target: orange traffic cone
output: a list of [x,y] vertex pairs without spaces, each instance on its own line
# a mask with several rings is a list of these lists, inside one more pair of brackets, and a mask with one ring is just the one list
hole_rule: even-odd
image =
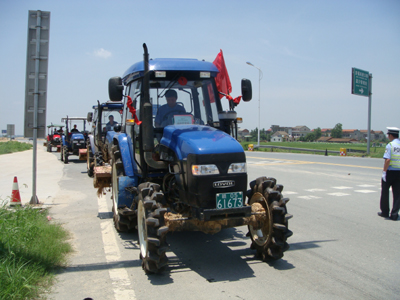
[[13,183],[11,199],[10,206],[21,205],[21,200],[18,185],[17,177],[15,175]]

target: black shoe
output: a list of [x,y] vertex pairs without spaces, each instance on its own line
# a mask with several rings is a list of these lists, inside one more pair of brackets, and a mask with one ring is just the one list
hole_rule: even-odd
[[389,216],[388,214],[385,214],[381,212],[376,213],[378,214],[378,216],[386,218],[390,217]]
[[389,218],[394,221],[397,221],[398,217],[398,215],[391,215]]

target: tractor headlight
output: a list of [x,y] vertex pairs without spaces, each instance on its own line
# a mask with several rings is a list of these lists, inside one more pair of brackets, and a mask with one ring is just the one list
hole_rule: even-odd
[[219,174],[219,171],[216,165],[210,164],[212,165],[192,165],[192,174],[196,176],[205,175],[214,175]]
[[246,163],[233,163],[229,166],[228,173],[246,173]]

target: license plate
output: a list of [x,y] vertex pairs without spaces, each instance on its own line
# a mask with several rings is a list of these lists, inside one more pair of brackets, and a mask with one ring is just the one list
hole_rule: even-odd
[[241,192],[232,192],[230,193],[220,193],[216,195],[216,208],[219,209],[236,208],[243,207],[243,193]]

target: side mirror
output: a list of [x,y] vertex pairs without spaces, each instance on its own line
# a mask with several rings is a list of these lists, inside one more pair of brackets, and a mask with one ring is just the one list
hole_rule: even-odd
[[88,112],[87,116],[87,120],[88,122],[92,122],[93,118],[93,112]]
[[243,101],[249,102],[252,98],[252,88],[251,81],[247,79],[242,79],[241,83],[242,97]]
[[123,97],[123,90],[124,88],[122,84],[122,80],[121,77],[113,77],[109,79],[109,97],[111,101],[121,101]]

